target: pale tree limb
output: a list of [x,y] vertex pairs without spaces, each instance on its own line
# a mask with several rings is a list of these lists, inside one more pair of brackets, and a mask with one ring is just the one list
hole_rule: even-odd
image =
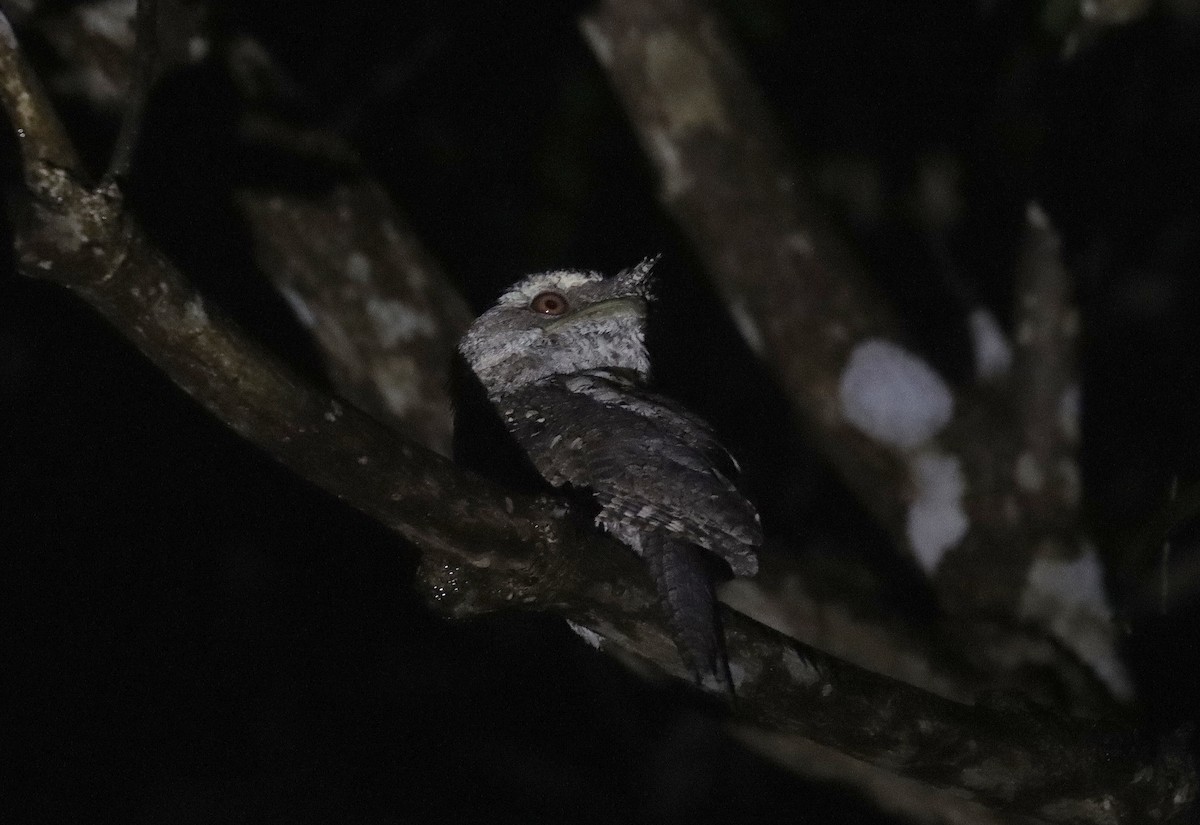
[[[820,553],[794,554],[767,551],[761,553],[759,574],[752,579],[733,579],[720,587],[720,598],[731,607],[807,645],[872,671],[959,702],[972,703],[981,694],[999,691],[1017,693],[1045,706],[1062,707],[1065,695],[1073,715],[1102,719],[1112,712],[1111,698],[1089,667],[1063,656],[1059,644],[1033,627],[1023,628],[996,622],[959,619],[945,622],[921,622],[893,609],[880,595],[884,586],[865,570],[857,570],[843,555]],[[1037,667],[1044,662],[1054,663],[1054,667]]]
[[1082,491],[1075,457],[1079,439],[1080,390],[1076,353],[1080,324],[1078,311],[1071,295],[1071,279],[1061,258],[1061,242],[1045,211],[1035,202],[1027,207],[1025,235],[1017,267],[1016,346],[1012,392],[1015,399],[1023,449],[1016,466],[1019,490],[1026,494],[1021,506],[1035,511],[1033,516],[1044,521],[1047,531],[1074,529]]
[[[115,114],[128,112],[129,91],[145,84],[137,75],[147,71],[152,62],[154,75],[159,76],[177,67],[196,63],[207,57],[210,43],[204,30],[208,12],[207,5],[199,0],[155,0],[155,28],[157,48],[151,61],[147,55],[135,59],[135,42],[139,36],[136,3],[110,0],[85,0],[68,4],[47,2],[19,2],[0,0],[0,6],[15,23],[37,31],[62,62],[43,74],[44,82],[53,92],[84,100],[92,111]],[[139,123],[139,118],[126,118],[130,126]]]
[[[18,266],[24,275],[64,285],[99,312],[186,392],[227,425],[309,481],[379,520],[417,547],[423,555],[423,584],[444,613],[462,616],[513,606],[555,610],[585,629],[600,645],[616,647],[680,678],[687,674],[658,615],[655,592],[639,560],[606,538],[576,531],[556,502],[510,496],[401,437],[362,413],[306,385],[197,294],[182,275],[147,240],[123,208],[118,187],[90,188],[50,105],[21,58],[7,21],[0,17],[0,95],[22,143],[28,198],[16,221]],[[1195,793],[1197,778],[1183,750],[1175,743],[1154,744],[1126,727],[1068,719],[1024,707],[960,705],[846,665],[728,610],[725,617],[739,698],[732,710],[736,718],[774,730],[802,735],[903,775],[954,788],[974,799],[1059,822],[1164,821],[1184,815]]]
[[319,198],[280,191],[242,191],[236,200],[252,229],[256,261],[319,343],[327,375],[339,393],[381,421],[386,422],[444,456],[451,455],[452,425],[449,373],[454,343],[471,319],[465,305],[438,272],[438,266],[395,211],[388,197],[378,186],[366,180],[339,185]]
[[[905,344],[897,317],[868,282],[838,234],[822,216],[756,88],[712,12],[698,0],[607,0],[583,22],[583,32],[618,94],[645,151],[658,173],[661,199],[699,252],[745,339],[772,370],[815,444],[883,527],[929,577],[942,607],[955,616],[1042,622],[1050,633],[1060,634],[1062,623],[1028,607],[1029,600],[1049,588],[1071,588],[1076,583],[1056,569],[1047,577],[1033,564],[1045,535],[1045,514],[1023,507],[1017,472],[1025,432],[1011,396],[955,390]],[[1117,697],[1130,698],[1131,686],[1116,651],[1115,634],[1101,588],[1094,630],[1084,647],[1072,636],[1058,636],[1098,674]],[[1101,582],[1099,561],[1075,532],[1057,543],[1060,556],[1093,582]]]
[[292,126],[270,115],[271,105],[295,88],[260,45],[243,37],[229,47],[230,62],[255,64],[251,67],[233,65],[230,72],[253,111],[243,118],[242,129],[247,139],[293,159],[301,168],[315,166],[337,170],[335,179],[317,192],[301,193],[285,187],[261,186],[236,192],[236,201],[248,224],[259,269],[268,277],[318,343],[332,387],[357,406],[441,454],[451,455],[452,425],[449,370],[456,342],[471,320],[469,309],[380,185],[368,178],[352,148],[332,133]]
[[[1030,541],[1034,543],[1028,585],[1019,608],[1021,616],[1045,625],[1103,672],[1107,660],[1103,653],[1110,640],[1112,616],[1103,586],[1102,572],[1095,548],[1080,535],[1081,480],[1077,455],[1080,433],[1081,391],[1077,360],[1080,325],[1079,312],[1072,297],[1072,279],[1063,262],[1060,238],[1045,211],[1035,201],[1027,205],[1022,243],[1016,269],[1015,356],[1011,386],[1019,429],[1019,447],[1014,466],[1015,500],[1031,525]],[[1121,679],[1121,672],[1113,670],[1106,674],[1108,682]]]

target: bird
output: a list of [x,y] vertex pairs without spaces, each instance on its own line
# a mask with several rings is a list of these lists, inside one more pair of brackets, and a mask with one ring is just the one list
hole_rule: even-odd
[[645,342],[656,255],[609,277],[597,271],[565,269],[530,274],[513,285],[470,326],[457,347],[506,430],[545,483],[592,499],[596,524],[647,562],[674,642],[695,683],[707,692],[732,696],[734,691],[720,624],[711,569],[719,558],[735,576],[753,576],[758,570],[757,550],[763,539],[758,511],[731,480],[740,468],[706,422],[677,403],[651,390],[651,365]]

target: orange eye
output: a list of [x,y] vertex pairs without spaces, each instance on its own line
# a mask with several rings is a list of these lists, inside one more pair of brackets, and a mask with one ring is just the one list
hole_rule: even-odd
[[552,291],[547,291],[538,294],[531,302],[530,307],[533,311],[550,316],[561,316],[569,310],[569,304],[567,300],[562,294]]

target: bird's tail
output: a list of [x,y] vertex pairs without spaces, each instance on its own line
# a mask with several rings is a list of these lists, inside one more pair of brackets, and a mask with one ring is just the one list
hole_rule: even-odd
[[655,535],[642,537],[642,552],[650,567],[676,644],[695,681],[703,689],[733,697],[733,689],[718,611],[713,583],[703,551],[693,545]]

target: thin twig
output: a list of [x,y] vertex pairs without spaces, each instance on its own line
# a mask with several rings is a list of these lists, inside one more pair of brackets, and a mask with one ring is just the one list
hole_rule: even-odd
[[136,42],[134,52],[135,63],[118,133],[108,167],[101,180],[103,186],[126,176],[130,169],[144,120],[144,114],[149,95],[154,83],[158,52],[158,0],[137,0],[135,23]]

